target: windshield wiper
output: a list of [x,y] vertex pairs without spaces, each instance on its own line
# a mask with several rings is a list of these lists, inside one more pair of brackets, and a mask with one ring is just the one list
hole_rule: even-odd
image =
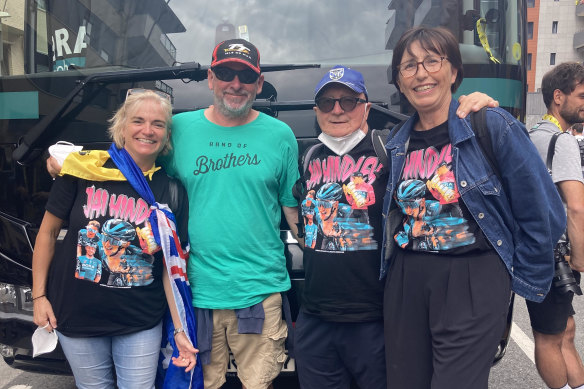
[[[100,90],[108,84],[117,83],[179,79],[186,79],[192,81],[201,81],[206,79],[209,66],[203,66],[195,62],[189,62],[177,66],[141,69],[121,70],[96,73],[79,80],[78,84],[65,98],[60,107],[44,117],[35,125],[20,139],[17,147],[13,153],[13,158],[20,164],[25,165],[37,156],[32,154],[34,150],[42,140],[53,135],[57,129],[56,122],[63,117],[76,97],[86,88],[90,85],[98,85]],[[279,65],[262,65],[262,72],[280,71],[321,67],[317,64],[296,65],[290,64],[283,64]]]

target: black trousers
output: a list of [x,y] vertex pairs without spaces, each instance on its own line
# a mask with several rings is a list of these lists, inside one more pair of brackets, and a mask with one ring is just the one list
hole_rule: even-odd
[[356,323],[330,322],[324,321],[313,315],[308,314],[301,311],[296,322],[295,335],[295,343],[296,363],[301,389],[350,389],[351,377],[356,381],[361,389],[386,389],[386,383],[383,336],[383,321]]
[[386,281],[384,296],[384,324],[388,389],[487,389],[490,368],[505,326],[510,298],[510,277],[502,261],[494,252],[477,256],[450,256],[399,250]]

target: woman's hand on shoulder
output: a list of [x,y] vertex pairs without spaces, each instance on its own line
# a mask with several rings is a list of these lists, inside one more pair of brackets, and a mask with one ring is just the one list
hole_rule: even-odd
[[45,328],[48,332],[52,332],[57,326],[57,321],[53,311],[52,306],[50,302],[45,295],[33,301],[33,321],[37,326]]
[[181,367],[185,367],[185,371],[188,372],[195,368],[197,360],[197,354],[199,351],[198,349],[194,348],[184,332],[180,332],[175,335],[175,342],[179,351],[178,357],[173,357],[172,361],[175,366]]

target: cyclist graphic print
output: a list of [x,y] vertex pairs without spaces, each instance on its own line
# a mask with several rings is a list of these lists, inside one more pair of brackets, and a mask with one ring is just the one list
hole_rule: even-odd
[[[467,219],[459,201],[460,197],[452,167],[451,143],[439,147],[431,146],[408,152],[401,180],[395,194],[396,201],[404,216],[403,228],[394,236],[395,240],[401,247],[419,251],[436,251],[449,250],[474,244],[476,240],[471,230]],[[413,134],[411,143],[417,143],[414,137],[421,134]]]
[[304,177],[307,190],[305,197],[301,204],[305,233],[305,247],[319,251],[334,252],[341,252],[363,250],[377,250],[378,244],[374,236],[374,229],[369,216],[375,214],[370,210],[381,196],[376,196],[373,184],[377,179],[375,174],[381,167],[377,156],[322,155],[311,159]]
[[[153,281],[152,273],[154,258],[152,254],[160,250],[154,239],[150,225],[147,218],[150,211],[142,199],[136,200],[132,197],[111,195],[111,199],[103,207],[97,206],[95,202],[110,197],[105,189],[96,189],[92,187],[87,189],[88,200],[84,208],[84,215],[89,216],[104,216],[106,208],[110,208],[109,216],[115,216],[104,221],[102,225],[96,218],[89,221],[85,229],[81,229],[78,234],[77,256],[76,261],[75,278],[88,281],[111,287],[128,287],[150,285]],[[144,224],[141,228],[133,225],[131,221],[137,225]],[[133,243],[139,243],[139,247]]]

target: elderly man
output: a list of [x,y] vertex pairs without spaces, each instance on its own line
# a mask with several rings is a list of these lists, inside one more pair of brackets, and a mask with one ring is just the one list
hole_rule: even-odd
[[[379,281],[379,261],[382,238],[381,209],[387,181],[382,158],[376,154],[373,144],[375,135],[368,127],[367,119],[371,105],[361,72],[342,66],[336,66],[325,74],[315,89],[315,111],[318,124],[322,132],[318,138],[321,143],[304,156],[302,181],[306,200],[315,201],[320,217],[313,220],[318,226],[315,239],[307,240],[304,248],[305,282],[303,305],[296,323],[295,336],[296,361],[301,388],[349,388],[351,378],[362,388],[385,388],[386,384],[382,305],[383,283]],[[463,99],[459,115],[464,116],[471,109],[476,111],[489,102],[493,107],[499,104],[486,95],[476,93]],[[340,174],[320,174],[326,171]]]

